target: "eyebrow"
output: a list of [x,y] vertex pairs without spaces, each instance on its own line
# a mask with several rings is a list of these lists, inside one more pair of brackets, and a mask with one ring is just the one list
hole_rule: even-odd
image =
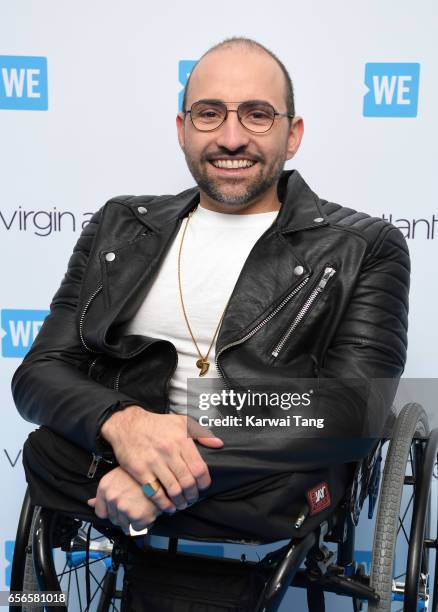
[[[274,105],[266,100],[252,99],[248,100],[238,101],[228,101],[227,103],[232,104],[230,103],[237,104],[248,103],[263,104],[267,104],[271,106],[275,106]],[[204,103],[213,104],[224,104],[225,102],[224,100],[218,99],[202,99],[195,101],[193,104],[200,102]]]

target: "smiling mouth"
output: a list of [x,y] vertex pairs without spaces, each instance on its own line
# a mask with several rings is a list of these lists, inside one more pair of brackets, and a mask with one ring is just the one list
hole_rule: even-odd
[[236,169],[249,168],[255,165],[257,162],[253,160],[245,159],[234,160],[226,159],[218,159],[216,160],[210,160],[210,163],[217,168],[224,169]]

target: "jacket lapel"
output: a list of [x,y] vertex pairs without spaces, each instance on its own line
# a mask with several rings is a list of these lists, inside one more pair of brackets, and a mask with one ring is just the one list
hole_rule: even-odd
[[[177,196],[159,198],[146,205],[149,212],[145,215],[140,213],[141,198],[135,198],[125,209],[122,222],[119,204],[105,214],[105,229],[109,227],[109,232],[102,231],[97,254],[103,288],[96,301],[100,303],[100,308],[91,308],[85,319],[85,334],[92,346],[111,348],[115,351],[122,350],[117,334],[112,334],[110,328],[115,330],[131,319],[145,298],[164,258],[178,231],[183,219],[199,200],[199,190],[191,189]],[[279,187],[283,192],[283,202],[275,222],[256,243],[247,258],[234,288],[226,310],[217,341],[217,350],[242,337],[254,327],[304,279],[312,273],[311,267],[294,252],[292,240],[285,235],[327,224],[315,195],[296,170],[283,174]],[[117,229],[116,235],[109,233],[112,227]]]
[[[247,258],[236,283],[226,310],[217,340],[216,347],[217,352],[226,345],[243,337],[262,320],[289,293],[305,278],[312,272],[304,262],[298,258],[282,234],[272,227],[256,243]],[[295,268],[301,272],[302,267],[302,273],[298,275],[294,273]]]
[[279,193],[282,205],[274,223],[256,243],[245,262],[235,286],[225,314],[217,340],[216,351],[218,352],[227,345],[242,338],[255,327],[290,293],[306,278],[312,275],[312,270],[309,264],[297,255],[293,247],[294,239],[290,235],[300,231],[323,227],[328,224],[319,204],[319,200],[302,178],[298,171],[284,172],[279,185]]

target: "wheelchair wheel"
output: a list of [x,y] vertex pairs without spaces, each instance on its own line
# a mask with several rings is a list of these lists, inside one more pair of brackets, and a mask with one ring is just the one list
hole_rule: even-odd
[[[65,608],[57,607],[52,609],[57,611],[74,609],[78,612],[119,612],[121,608],[121,591],[117,589],[117,580],[120,566],[113,541],[98,531],[89,523],[35,506],[28,538],[23,575],[23,591],[35,591],[46,590],[66,592]],[[22,612],[42,611],[44,607],[22,606]]]
[[[370,579],[370,585],[381,598],[378,604],[369,604],[368,608],[369,612],[415,612],[429,609],[429,552],[424,540],[430,537],[430,475],[423,474],[424,470],[425,450],[429,429],[426,414],[419,404],[407,404],[401,411],[396,420],[387,452],[374,534]],[[412,567],[417,567],[412,575]]]

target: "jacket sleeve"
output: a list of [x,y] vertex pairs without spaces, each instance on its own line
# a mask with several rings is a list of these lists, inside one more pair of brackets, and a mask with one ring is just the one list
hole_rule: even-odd
[[69,261],[67,271],[50,305],[50,311],[24,360],[15,372],[11,384],[14,401],[21,416],[28,421],[46,426],[71,441],[88,450],[101,454],[112,450],[100,436],[100,428],[106,418],[114,411],[139,402],[127,395],[99,384],[87,376],[87,369],[91,356],[81,344],[77,322],[77,311],[81,286],[90,253],[99,229],[104,207],[102,207],[91,219],[81,233]]
[[[370,246],[368,254],[364,261],[350,299],[319,366],[317,383],[318,389],[315,408],[325,419],[325,437],[332,442],[339,438],[338,453],[332,443],[327,443],[333,452],[328,461],[351,461],[363,458],[370,450],[376,438],[381,437],[396,394],[399,379],[404,371],[407,350],[408,304],[410,277],[410,262],[408,249],[401,231],[386,223],[377,240]],[[324,442],[320,441],[323,455]]]

